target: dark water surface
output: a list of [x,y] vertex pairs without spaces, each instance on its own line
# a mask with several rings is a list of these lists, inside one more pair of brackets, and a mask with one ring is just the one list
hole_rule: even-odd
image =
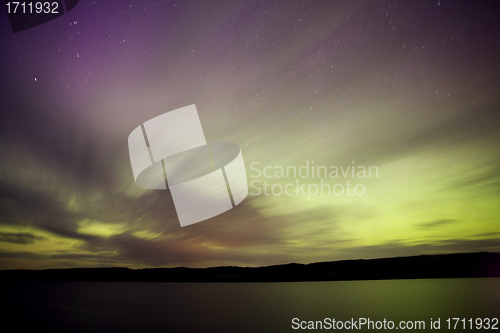
[[[8,309],[2,312],[2,327],[12,322],[16,331],[47,332],[296,332],[301,330],[292,329],[292,318],[298,318],[302,321],[322,321],[327,318],[345,321],[362,317],[373,321],[392,320],[397,327],[400,320],[424,321],[426,329],[418,331],[438,331],[429,327],[430,319],[441,318],[441,331],[449,331],[446,326],[446,318],[500,318],[500,278],[481,278],[477,279],[448,279],[314,282],[278,283],[148,283],[106,282],[35,282],[2,284],[0,294],[2,305]],[[454,331],[486,331],[465,329],[459,326]],[[363,330],[328,330],[333,331],[367,331],[365,325]],[[493,332],[500,331],[500,325]],[[371,330],[381,332],[388,330]]]

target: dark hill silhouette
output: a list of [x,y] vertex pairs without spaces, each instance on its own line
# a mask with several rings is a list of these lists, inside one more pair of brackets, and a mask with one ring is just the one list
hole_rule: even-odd
[[127,268],[116,267],[106,268],[81,268],[38,270],[8,270],[0,271],[0,281],[4,282],[33,281],[112,281],[135,282],[280,282],[313,281],[368,280],[401,279],[460,278],[500,277],[500,253],[470,253],[388,258],[364,260],[347,260],[306,264],[298,264],[294,263],[262,267],[237,267],[229,266],[205,268],[152,268],[135,270]]

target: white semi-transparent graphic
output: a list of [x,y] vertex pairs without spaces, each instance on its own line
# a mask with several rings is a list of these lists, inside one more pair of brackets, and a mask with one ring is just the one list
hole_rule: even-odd
[[240,147],[234,143],[220,142],[207,143],[195,105],[191,105],[165,113],[147,121],[133,130],[128,139],[129,152],[134,178],[137,185],[146,189],[170,189],[174,203],[181,226],[187,226],[210,218],[223,213],[242,202],[248,194],[247,176]]

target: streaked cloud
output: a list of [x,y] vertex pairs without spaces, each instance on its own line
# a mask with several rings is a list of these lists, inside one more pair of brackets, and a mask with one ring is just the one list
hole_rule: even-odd
[[[244,1],[229,5],[224,2],[141,3],[140,7],[123,3],[80,2],[77,10],[49,23],[18,34],[0,34],[2,49],[0,89],[0,269],[111,266],[149,267],[170,266],[262,265],[299,262],[457,252],[500,251],[500,190],[499,76],[500,30],[496,4],[479,6],[407,2],[277,2]],[[127,135],[141,123],[167,111],[196,103],[207,141],[234,142],[241,147],[249,176],[251,162],[263,167],[290,166],[298,168],[314,161],[316,166],[377,166],[377,177],[348,180],[365,185],[364,195],[251,195],[236,208],[207,221],[181,229],[169,191],[146,191],[134,184],[127,147]],[[259,177],[278,187],[296,182],[296,178]],[[298,178],[303,185],[319,184],[319,177]],[[347,179],[326,179],[332,184],[345,183]]]

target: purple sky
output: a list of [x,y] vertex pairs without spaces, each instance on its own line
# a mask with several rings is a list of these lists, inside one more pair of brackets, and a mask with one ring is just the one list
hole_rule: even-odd
[[[72,11],[48,23],[13,34],[5,11],[0,11],[0,106],[0,269],[108,266],[150,267],[159,266],[267,265],[283,263],[457,252],[500,251],[500,132],[500,64],[500,5],[494,1],[205,1],[81,1]],[[249,195],[244,202],[227,214],[181,229],[169,191],[144,191],[134,184],[126,140],[133,129],[159,114],[196,103],[207,141],[232,141],[241,147],[249,179],[262,189],[265,178],[251,168],[286,166],[300,167],[307,163],[326,166],[378,166],[378,177],[350,180],[364,185],[366,192],[361,196]],[[267,183],[283,186],[297,179],[273,177]],[[299,180],[307,185],[321,183],[319,178]],[[342,177],[328,180],[331,184],[346,182]]]

